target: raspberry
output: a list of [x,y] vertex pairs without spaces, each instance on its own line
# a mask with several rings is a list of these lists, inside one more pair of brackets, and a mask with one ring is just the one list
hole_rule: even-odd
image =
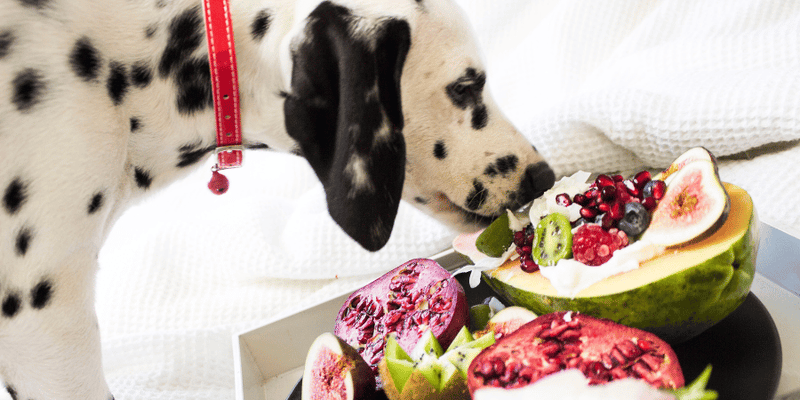
[[598,266],[608,261],[612,256],[615,251],[628,245],[628,238],[625,233],[613,227],[607,231],[600,226],[595,224],[584,224],[579,227],[573,236],[572,250],[574,259],[584,264],[591,266]]

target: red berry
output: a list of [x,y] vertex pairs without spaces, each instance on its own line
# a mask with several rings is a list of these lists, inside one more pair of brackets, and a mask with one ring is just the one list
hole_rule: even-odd
[[573,243],[572,247],[574,259],[589,266],[598,266],[608,261],[616,250],[627,246],[628,242],[627,236],[616,228],[612,228],[608,231],[604,230],[601,226],[594,224],[584,224],[577,229],[573,237]]
[[555,199],[557,204],[561,206],[567,207],[571,205],[572,204],[572,200],[571,200],[569,195],[565,193],[560,193],[562,194],[557,195]]
[[638,190],[641,191],[645,186],[651,179],[651,175],[649,171],[645,170],[636,174],[632,180]]
[[597,188],[601,188],[608,186],[614,186],[614,179],[610,177],[607,175],[601,174],[596,178],[595,183]]

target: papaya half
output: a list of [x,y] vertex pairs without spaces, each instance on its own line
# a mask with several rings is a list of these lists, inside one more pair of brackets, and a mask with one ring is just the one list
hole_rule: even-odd
[[682,342],[699,334],[724,318],[744,302],[754,278],[756,257],[759,243],[758,220],[752,200],[746,190],[725,182],[724,187],[730,197],[730,208],[725,222],[710,235],[683,245],[667,248],[665,252],[641,263],[638,269],[609,277],[582,290],[574,297],[560,296],[547,278],[538,271],[531,273],[523,272],[518,261],[511,260],[496,268],[482,272],[483,280],[508,302],[525,307],[538,314],[570,310],[612,320],[625,325],[649,331],[672,343]]

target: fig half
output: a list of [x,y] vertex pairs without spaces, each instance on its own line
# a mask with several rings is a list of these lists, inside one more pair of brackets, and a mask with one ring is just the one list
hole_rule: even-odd
[[331,333],[324,333],[315,339],[309,350],[306,360],[302,382],[302,400],[328,400],[332,399],[351,400],[370,399],[375,393],[375,378],[370,368],[355,349],[342,340]]
[[672,176],[669,183],[665,194],[653,212],[650,224],[643,234],[641,239],[667,247],[673,246],[701,239],[712,233],[724,223],[730,210],[730,198],[719,177],[714,163],[706,160],[696,160],[685,165]]

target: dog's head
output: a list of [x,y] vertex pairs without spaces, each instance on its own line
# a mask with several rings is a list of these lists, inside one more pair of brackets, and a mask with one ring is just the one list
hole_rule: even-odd
[[344,231],[369,250],[379,249],[388,241],[401,197],[454,228],[461,230],[480,228],[507,208],[517,208],[553,186],[554,174],[530,143],[506,120],[488,93],[484,68],[471,31],[459,8],[449,0],[401,0],[351,1],[315,2],[287,47],[291,64],[290,89],[283,104],[287,130],[324,184],[331,215]]

